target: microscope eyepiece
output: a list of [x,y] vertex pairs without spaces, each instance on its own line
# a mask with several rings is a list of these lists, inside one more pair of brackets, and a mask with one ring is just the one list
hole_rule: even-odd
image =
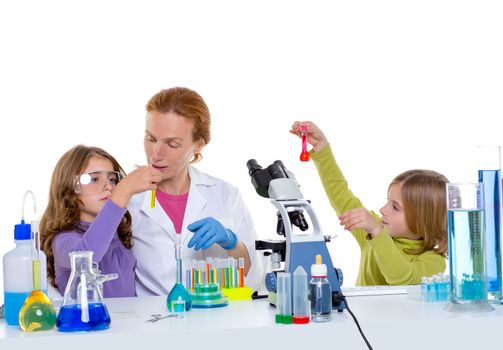
[[[294,175],[288,171],[281,160],[277,160],[273,163],[264,169],[255,159],[249,159],[246,164],[248,169],[249,176],[251,177],[251,181],[257,193],[262,197],[269,198],[269,185],[272,180],[281,179],[291,180],[295,188],[298,188]],[[295,194],[288,194],[294,198],[302,198],[302,195],[297,191],[293,191]],[[282,187],[280,191],[288,191],[286,188]],[[273,196],[277,195],[276,191]],[[276,197],[271,199],[277,199]]]
[[252,176],[257,171],[263,170],[262,165],[261,167],[255,159],[250,159],[246,164],[249,171],[249,175]]
[[283,169],[280,164],[277,163],[277,161],[267,167],[267,169],[272,179],[284,178],[288,178],[287,177]]

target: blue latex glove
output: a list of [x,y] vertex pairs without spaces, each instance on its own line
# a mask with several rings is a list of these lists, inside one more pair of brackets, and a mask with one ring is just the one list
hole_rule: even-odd
[[195,250],[203,249],[204,250],[216,243],[226,250],[234,249],[238,242],[237,235],[229,229],[227,229],[217,220],[212,217],[208,217],[189,224],[187,227],[190,231],[195,232],[188,244],[189,249],[190,248],[194,247]]

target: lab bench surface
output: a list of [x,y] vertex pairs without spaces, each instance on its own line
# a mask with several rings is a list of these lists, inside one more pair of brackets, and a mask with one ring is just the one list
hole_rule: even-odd
[[[211,309],[191,309],[183,320],[170,318],[151,323],[145,321],[153,314],[166,314],[165,297],[152,297],[104,299],[113,322],[108,330],[85,333],[61,333],[56,330],[36,333],[24,333],[17,327],[6,325],[4,320],[0,320],[0,350],[31,349],[63,349],[67,350],[112,349],[123,350],[130,349],[167,348],[182,347],[188,349],[216,349],[221,348],[254,349],[268,348],[277,349],[367,349],[349,312],[332,312],[332,321],[325,323],[312,323],[305,325],[281,325],[274,322],[275,309],[265,300],[231,302],[227,307]],[[396,295],[347,297],[349,305],[374,349],[404,349],[475,348],[479,349],[495,345],[503,323],[503,306],[493,305],[495,310],[490,312],[461,314],[443,311],[445,303],[423,303],[415,293]]]

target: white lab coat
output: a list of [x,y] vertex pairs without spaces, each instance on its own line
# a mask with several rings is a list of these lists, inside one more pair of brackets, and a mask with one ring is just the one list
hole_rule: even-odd
[[[190,186],[186,209],[183,221],[181,237],[182,255],[184,259],[204,259],[208,257],[228,257],[227,251],[215,244],[206,250],[197,251],[186,246],[194,234],[186,228],[190,223],[208,217],[213,217],[219,221],[227,228],[231,229],[245,245],[250,257],[252,266],[245,280],[245,284],[255,289],[260,287],[262,276],[261,259],[257,258],[254,243],[257,237],[250,214],[241,197],[239,190],[223,180],[208,175],[189,165]],[[136,292],[138,296],[151,295],[167,295],[176,281],[176,267],[174,249],[175,230],[172,221],[157,202],[154,208],[150,208],[150,190],[133,196],[127,208],[132,216],[133,244],[132,250],[137,260],[135,271],[136,275]]]

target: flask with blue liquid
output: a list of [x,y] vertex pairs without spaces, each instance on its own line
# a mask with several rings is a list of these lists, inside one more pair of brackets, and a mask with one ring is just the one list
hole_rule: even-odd
[[94,331],[107,329],[110,327],[111,321],[109,314],[103,300],[102,289],[102,283],[118,278],[118,274],[111,274],[105,275],[97,274],[92,267],[92,251],[79,251],[69,253],[71,264],[71,272],[60,310],[57,317],[57,327],[60,332]]
[[479,165],[478,176],[479,182],[484,184],[484,217],[486,232],[486,240],[485,244],[486,262],[487,285],[488,299],[491,301],[498,301],[502,299],[502,281],[501,238],[501,166],[500,162],[501,156],[499,146],[480,146],[478,149],[478,155]]

